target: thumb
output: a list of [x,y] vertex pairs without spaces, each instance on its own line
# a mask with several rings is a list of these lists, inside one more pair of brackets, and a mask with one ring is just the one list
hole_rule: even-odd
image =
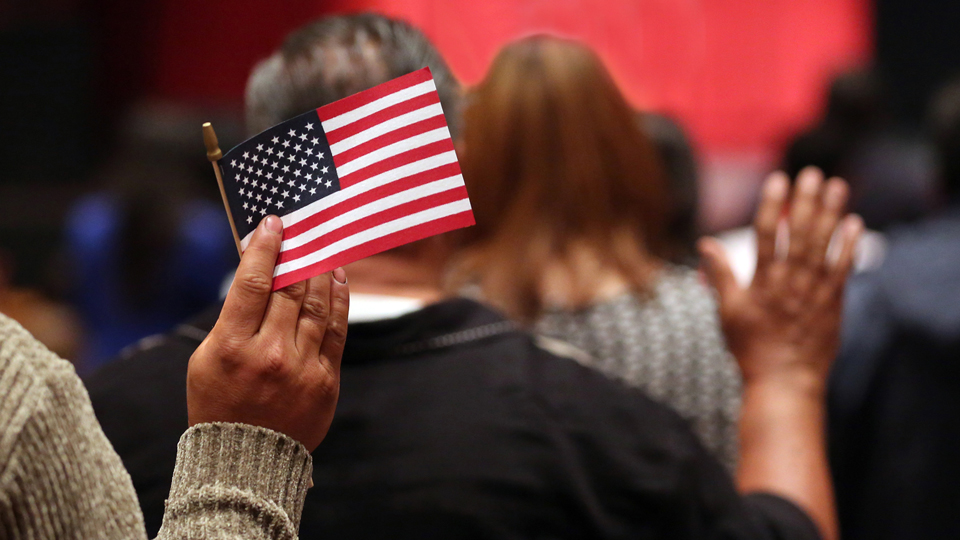
[[720,296],[721,303],[732,295],[737,290],[738,285],[723,248],[717,240],[712,238],[702,238],[697,242],[697,247],[702,259],[701,267],[709,284],[716,289]]
[[225,299],[224,306],[217,324],[230,332],[233,336],[248,337],[257,333],[261,327],[272,290],[274,269],[281,246],[283,225],[279,217],[271,215],[266,217],[256,229],[247,248],[245,249],[232,284]]

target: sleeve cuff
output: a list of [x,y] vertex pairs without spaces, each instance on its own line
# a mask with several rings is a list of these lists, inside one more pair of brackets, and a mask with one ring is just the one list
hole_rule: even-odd
[[298,528],[306,494],[311,482],[312,458],[304,446],[290,437],[265,428],[242,424],[226,423],[206,423],[190,427],[180,439],[170,495],[170,501],[190,499],[191,494],[211,489],[242,493],[248,498],[262,500],[283,510],[294,527]]

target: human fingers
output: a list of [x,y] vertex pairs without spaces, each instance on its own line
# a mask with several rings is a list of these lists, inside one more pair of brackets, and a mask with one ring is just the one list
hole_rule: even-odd
[[722,304],[725,298],[730,298],[739,287],[723,249],[719,242],[711,238],[703,238],[698,241],[697,246],[703,262],[702,268],[707,281],[718,293]]
[[[813,301],[814,305],[823,306],[837,306],[841,303],[847,279],[855,263],[857,246],[864,228],[863,219],[856,215],[849,215],[841,221],[836,231],[836,248],[831,248],[830,258],[826,264],[826,272],[820,280]],[[835,252],[836,256],[832,256]]]
[[846,182],[838,178],[832,178],[827,183],[823,191],[821,210],[815,219],[807,253],[807,265],[814,270],[818,276],[825,272],[827,265],[826,257],[829,246],[845,209],[849,194],[849,190]]
[[333,279],[330,290],[330,312],[320,348],[320,361],[327,367],[336,371],[339,370],[347,335],[349,304],[349,291],[346,274],[341,267],[332,272]]
[[306,291],[306,281],[300,281],[277,290],[272,293],[266,309],[261,328],[261,334],[272,336],[285,342],[291,342],[295,339],[299,315]]
[[836,283],[842,285],[845,281],[851,270],[855,261],[856,249],[864,229],[864,224],[862,218],[854,213],[845,217],[840,227],[840,245],[839,254],[837,258],[829,267],[830,278]]
[[325,273],[310,279],[306,283],[306,292],[299,316],[296,339],[297,347],[304,359],[317,359],[330,314],[330,296],[332,277],[331,273]]
[[811,240],[814,219],[818,212],[820,204],[823,176],[820,170],[814,167],[806,167],[799,173],[790,207],[789,224],[789,246],[787,256],[787,260],[792,269],[800,269],[805,262],[807,250]]
[[768,176],[762,189],[761,201],[754,222],[754,226],[757,243],[757,265],[755,275],[762,279],[765,277],[769,268],[775,260],[775,255],[777,228],[789,191],[789,178],[785,173],[778,171]]
[[283,224],[277,216],[266,216],[256,229],[242,257],[233,282],[227,295],[217,326],[236,338],[244,338],[252,336],[258,332],[262,324],[265,311],[271,295],[274,267],[281,247]]

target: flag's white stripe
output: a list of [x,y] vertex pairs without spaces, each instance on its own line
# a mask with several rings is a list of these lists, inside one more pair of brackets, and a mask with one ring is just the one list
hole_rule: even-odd
[[[281,217],[285,229],[314,214],[367,191],[413,175],[445,165],[456,162],[457,158],[455,151],[439,154],[390,170],[338,191],[316,201],[306,206]],[[241,241],[241,248],[245,251],[254,232],[250,231]]]
[[338,176],[342,179],[359,170],[394,156],[435,142],[452,139],[448,128],[444,126],[379,148],[341,165],[336,168]]
[[437,90],[434,81],[430,80],[403,89],[329,119],[321,122],[324,132],[328,133],[389,107],[416,97]]
[[427,119],[442,115],[443,111],[440,104],[436,103],[408,113],[392,118],[331,145],[331,151],[334,156],[382,135]]
[[425,223],[471,210],[469,199],[465,198],[460,200],[434,207],[390,221],[362,231],[333,243],[326,247],[294,260],[275,266],[274,277],[297,270],[324,260],[341,252],[377,239],[384,236]]
[[385,197],[376,200],[344,213],[318,225],[307,231],[283,242],[281,246],[281,252],[296,248],[339,228],[347,224],[399,205],[438,193],[464,186],[464,182],[461,174],[422,185]]

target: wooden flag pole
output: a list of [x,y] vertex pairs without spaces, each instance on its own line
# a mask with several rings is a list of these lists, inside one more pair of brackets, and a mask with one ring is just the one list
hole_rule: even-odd
[[242,252],[240,240],[225,191],[221,173],[218,162],[222,155],[215,132],[210,122],[207,122],[202,125],[203,137],[207,152],[207,157],[213,167],[229,222],[238,252],[242,258]]

